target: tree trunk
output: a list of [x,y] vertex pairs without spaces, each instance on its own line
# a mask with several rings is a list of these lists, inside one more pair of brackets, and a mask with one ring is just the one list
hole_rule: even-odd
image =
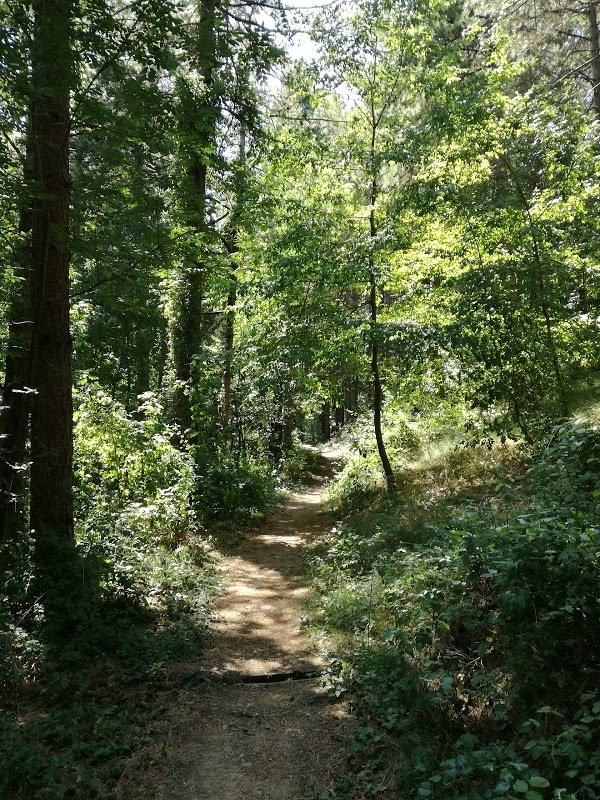
[[295,427],[295,415],[293,410],[287,410],[284,416],[283,421],[282,444],[284,451],[291,450],[293,443],[293,434]]
[[73,426],[72,411],[71,339],[69,325],[69,205],[70,199],[68,150],[70,119],[69,108],[72,62],[70,46],[71,16],[71,0],[36,0],[35,11],[32,80],[32,137],[35,155],[32,166],[35,190],[32,205],[32,384],[36,391],[32,404],[31,425],[31,526],[35,533],[37,563],[46,571],[56,564],[57,550],[73,540],[72,485]]
[[227,301],[227,308],[225,318],[224,343],[225,348],[222,387],[221,416],[221,422],[225,437],[229,428],[231,419],[232,373],[232,365],[234,341],[235,311],[235,307],[237,300],[237,279],[233,268],[230,275],[230,286]]
[[[138,298],[144,311],[132,335],[131,346],[132,353],[129,362],[134,372],[132,397],[127,397],[128,405],[127,410],[133,410],[140,419],[144,416],[138,412],[140,404],[139,397],[150,391],[151,383],[151,353],[154,336],[154,330],[149,327],[146,311],[153,303],[151,296],[151,286],[152,276],[150,271],[142,272],[137,280],[138,288]],[[133,149],[136,165],[138,169],[132,188],[133,193],[141,207],[144,203],[145,193],[144,171],[145,157],[143,148],[138,145],[134,145]]]
[[344,424],[347,424],[353,420],[355,416],[358,404],[358,390],[355,378],[351,378],[344,386]]
[[184,261],[180,282],[173,341],[173,350],[177,385],[175,395],[175,416],[181,432],[182,442],[196,443],[197,435],[193,420],[193,404],[191,394],[194,357],[198,355],[202,339],[203,325],[202,315],[206,265],[204,259],[205,243],[201,240],[208,230],[207,207],[207,172],[214,135],[216,111],[210,97],[212,88],[215,59],[215,0],[203,0],[200,4],[200,16],[197,47],[199,67],[203,95],[200,103],[196,104],[190,90],[186,87],[184,105],[188,101],[189,107],[182,110],[182,140],[192,141],[188,154],[187,185],[183,191],[189,226],[197,231],[199,241],[196,247],[196,257],[188,255]]
[[591,52],[592,103],[597,120],[600,120],[600,33],[597,8],[598,4],[598,0],[592,0],[587,6]]
[[322,405],[319,417],[320,423],[320,440],[323,442],[328,442],[331,438],[331,405],[329,401],[325,401]]
[[229,440],[228,433],[231,417],[232,367],[235,327],[235,309],[237,301],[237,292],[238,284],[236,272],[237,264],[235,257],[239,250],[238,244],[239,226],[239,214],[244,201],[246,185],[245,171],[246,165],[246,130],[243,122],[240,129],[239,150],[239,179],[237,189],[236,204],[232,214],[230,234],[225,243],[230,257],[229,287],[225,317],[224,344],[224,362],[222,383],[221,422],[225,438]]
[[381,421],[382,415],[383,394],[380,376],[378,355],[379,351],[378,333],[376,328],[377,320],[376,285],[375,274],[371,270],[370,279],[371,331],[371,369],[373,381],[373,392],[374,426],[378,451],[385,477],[388,490],[392,492],[395,488],[395,480],[383,438]]
[[371,246],[369,258],[369,295],[371,315],[371,370],[373,385],[373,397],[374,425],[377,448],[385,477],[388,491],[395,491],[395,480],[383,437],[381,420],[382,416],[383,394],[379,366],[379,337],[377,327],[377,290],[373,247],[377,232],[375,216],[375,204],[377,197],[377,182],[374,163],[375,159],[375,140],[376,132],[375,119],[373,122],[370,156],[372,175],[370,198],[370,234]]

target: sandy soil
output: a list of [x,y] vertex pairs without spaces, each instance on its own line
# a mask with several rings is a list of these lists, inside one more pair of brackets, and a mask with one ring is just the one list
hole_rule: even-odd
[[270,675],[316,669],[323,665],[301,630],[299,623],[308,589],[301,575],[305,546],[332,523],[319,509],[324,484],[336,465],[336,453],[326,454],[323,474],[315,476],[310,487],[292,496],[279,513],[246,538],[229,561],[225,593],[217,602],[217,614],[202,670],[208,679],[196,688],[180,692],[176,708],[168,709],[168,735],[158,775],[155,766],[153,795],[161,800],[312,800],[344,772],[344,759],[340,744],[350,736],[353,723],[341,704],[330,700],[319,679],[267,683]]

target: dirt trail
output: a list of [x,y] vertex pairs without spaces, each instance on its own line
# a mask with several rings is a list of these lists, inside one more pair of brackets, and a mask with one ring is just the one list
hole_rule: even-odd
[[[290,681],[274,683],[259,682],[261,676],[315,669],[322,665],[298,626],[308,589],[301,575],[305,545],[315,536],[326,531],[330,523],[319,511],[324,484],[334,468],[337,454],[328,453],[322,475],[316,476],[310,487],[292,496],[278,514],[245,539],[229,562],[226,591],[217,604],[217,614],[208,648],[205,669],[215,679],[184,693],[172,718],[171,734],[164,755],[169,773],[156,789],[161,800],[313,800],[316,786],[321,792],[344,770],[339,741],[347,738],[352,724],[342,706],[328,699],[319,680]],[[257,682],[240,683],[245,677]]]

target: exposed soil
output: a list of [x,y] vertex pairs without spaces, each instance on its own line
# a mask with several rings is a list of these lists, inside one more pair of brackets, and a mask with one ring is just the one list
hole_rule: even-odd
[[316,475],[308,488],[293,495],[279,513],[246,538],[229,560],[225,592],[217,604],[217,613],[201,673],[206,679],[198,687],[178,693],[177,706],[168,710],[166,724],[170,732],[159,762],[153,762],[153,796],[165,800],[311,800],[342,775],[345,766],[341,743],[350,737],[353,724],[343,705],[330,699],[320,678],[280,682],[279,678],[288,673],[304,674],[324,666],[299,626],[308,589],[302,573],[305,549],[310,540],[329,529],[331,521],[319,509],[324,485],[336,466],[336,452],[324,456],[322,474]]

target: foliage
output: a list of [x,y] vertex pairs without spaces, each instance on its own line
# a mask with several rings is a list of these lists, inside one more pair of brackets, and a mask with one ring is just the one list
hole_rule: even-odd
[[268,460],[243,462],[229,457],[218,459],[212,464],[207,464],[198,477],[195,500],[199,508],[204,510],[207,520],[246,522],[255,517],[265,513],[276,503],[277,497],[273,469]]
[[322,466],[322,456],[318,448],[310,446],[297,444],[285,453],[283,462],[280,467],[279,475],[284,482],[284,486],[293,485],[300,485],[305,484],[312,474],[319,471]]
[[92,798],[115,788],[134,747],[138,748],[144,727],[150,732],[153,718],[159,714],[163,695],[169,683],[166,677],[175,662],[199,657],[208,619],[213,582],[210,556],[202,544],[181,546],[171,550],[147,543],[144,547],[125,532],[95,544],[85,543],[80,546],[79,574],[83,578],[69,608],[70,628],[65,631],[55,619],[50,625],[45,618],[43,599],[19,594],[19,574],[32,571],[27,554],[4,586],[0,616],[0,668],[3,676],[0,751],[0,790],[5,798]]
[[[387,404],[384,420],[384,438],[393,465],[402,482],[403,470],[424,461],[430,461],[453,449],[455,445],[471,436],[471,440],[477,443],[483,438],[481,426],[477,427],[475,422],[467,416],[466,408],[458,404],[438,404],[436,410],[428,409],[422,410],[415,406],[408,410],[399,402]],[[340,439],[348,453],[343,468],[326,492],[325,501],[329,507],[345,513],[358,511],[377,496],[383,478],[375,443],[372,436],[370,414],[362,413],[350,424],[345,426]],[[460,463],[460,456],[455,453],[450,459]]]
[[214,586],[214,559],[207,538],[201,538],[190,500],[195,484],[193,461],[170,443],[172,432],[155,397],[147,395],[134,417],[107,396],[96,383],[81,381],[76,414],[76,492],[78,520],[78,543],[72,590],[66,593],[61,614],[50,619],[46,614],[44,599],[34,595],[31,541],[25,539],[13,553],[10,570],[5,575],[0,618],[2,691],[0,792],[7,797],[39,798],[95,797],[115,788],[135,745],[139,747],[140,731],[159,713],[163,678],[177,661],[199,657],[209,615],[210,599]]
[[190,501],[195,479],[192,459],[173,446],[174,429],[165,424],[164,411],[158,398],[149,393],[142,397],[142,402],[134,414],[130,414],[95,383],[83,379],[75,417],[76,465],[75,469],[78,516],[84,522],[86,529],[101,538],[115,530],[157,542],[177,541],[196,528],[195,516]]
[[324,593],[317,619],[347,652],[341,668],[347,688],[352,691],[361,723],[352,752],[357,796],[469,798],[596,796],[600,779],[597,743],[599,705],[597,691],[599,649],[594,616],[598,601],[597,575],[600,540],[597,515],[599,430],[576,422],[556,426],[547,440],[532,453],[515,454],[489,471],[486,483],[468,498],[456,486],[436,487],[441,475],[432,470],[427,478],[438,497],[423,514],[424,496],[411,497],[410,482],[424,480],[417,467],[405,476],[405,486],[393,509],[373,503],[368,511],[343,521],[327,548],[316,555],[313,566]]
[[[64,3],[40,39],[33,6],[0,1],[0,258],[0,353],[3,363],[3,413],[23,402],[24,417],[1,413],[0,570],[5,573],[3,624],[7,706],[0,756],[10,772],[2,792],[52,798],[101,794],[127,750],[133,711],[126,669],[148,687],[149,675],[195,642],[206,621],[213,572],[207,528],[250,521],[274,505],[277,487],[300,479],[312,464],[305,443],[341,434],[352,455],[329,493],[329,504],[347,516],[314,568],[325,592],[319,619],[336,635],[342,657],[360,645],[344,669],[365,721],[355,749],[365,795],[567,798],[596,792],[595,597],[598,432],[565,420],[596,383],[600,352],[599,190],[600,70],[596,5],[464,0],[329,2],[303,19],[312,36],[316,59],[286,60],[274,39],[292,23],[277,2],[180,4],[169,1]],[[57,380],[71,361],[66,310],[67,261],[71,272],[70,317],[76,380],[74,501],[77,544],[70,541],[70,523],[44,538],[28,521],[31,452],[35,471],[51,451],[28,433],[28,395],[47,412],[46,387],[24,377],[52,361],[24,355],[34,248],[47,260],[58,248],[63,253],[64,308]],[[34,210],[54,197],[30,179],[45,140],[30,112],[53,92],[44,83],[46,66],[62,73],[71,144],[59,189],[70,196],[69,230],[48,249],[29,229],[47,218]],[[68,433],[52,459],[70,471],[70,400],[49,415]],[[388,448],[387,480],[400,494],[382,498],[379,456]],[[112,702],[100,672],[111,662],[121,704]],[[55,485],[70,519],[69,478]],[[11,389],[11,356],[20,355],[24,371]],[[384,439],[377,448],[371,430],[383,411]],[[50,41],[56,64],[35,63]],[[34,587],[45,569],[50,579],[43,598]],[[50,345],[56,332],[49,326],[34,337]],[[33,311],[49,298],[35,286]]]
[[152,719],[159,714],[169,671],[178,661],[199,657],[209,616],[209,604],[214,585],[213,557],[204,542],[187,537],[187,544],[169,545],[149,536],[145,520],[136,532],[128,515],[128,527],[118,528],[118,518],[111,532],[82,531],[75,591],[67,597],[68,609],[61,618],[46,619],[43,600],[22,586],[21,575],[32,576],[31,549],[22,548],[4,585],[0,615],[0,670],[3,676],[0,751],[0,790],[4,798],[93,798],[116,787],[134,747],[139,747],[144,727],[151,731]]

